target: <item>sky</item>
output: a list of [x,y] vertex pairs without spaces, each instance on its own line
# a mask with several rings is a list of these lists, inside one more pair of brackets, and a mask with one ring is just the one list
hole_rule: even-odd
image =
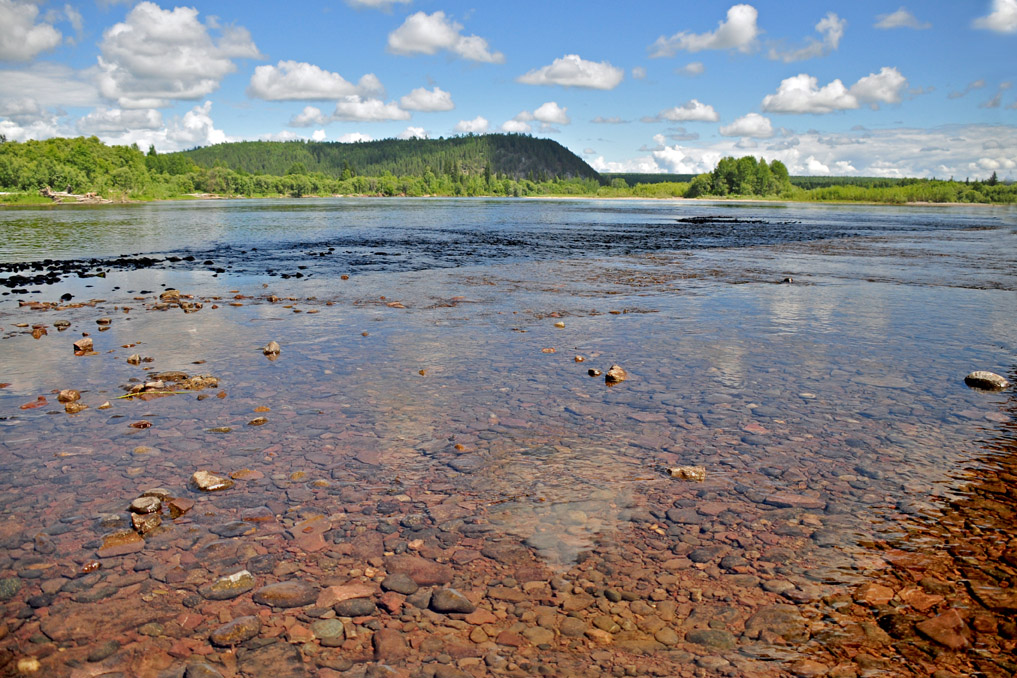
[[0,134],[13,141],[84,135],[166,152],[237,140],[320,140],[338,142],[496,132],[524,133],[555,140],[604,172],[697,173],[711,170],[721,157],[750,155],[785,162],[792,174],[977,178],[1017,176],[1017,0],[867,0],[716,2],[673,0],[472,3],[455,0],[301,0],[297,2],[174,2],[0,0]]

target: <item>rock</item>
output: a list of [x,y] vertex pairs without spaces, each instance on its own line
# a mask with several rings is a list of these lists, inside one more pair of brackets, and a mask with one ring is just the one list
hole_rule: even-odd
[[377,608],[374,602],[367,598],[356,598],[338,602],[333,608],[336,614],[343,617],[356,617],[369,616],[375,614]]
[[120,643],[115,640],[108,640],[93,648],[87,656],[86,661],[92,663],[99,662],[115,654],[120,648]]
[[131,522],[134,530],[141,535],[145,535],[153,531],[161,525],[161,517],[158,513],[143,514],[131,513]]
[[188,665],[185,671],[183,678],[223,678],[223,674],[219,671],[210,663],[203,661],[198,661]]
[[587,370],[590,377],[597,377],[601,375],[602,374],[601,370],[595,368],[591,368]]
[[584,635],[587,629],[586,623],[580,619],[572,617],[566,617],[561,623],[559,628],[560,632],[563,636],[576,638]]
[[80,402],[67,402],[64,407],[66,413],[71,414],[76,414],[88,408],[88,406]]
[[125,555],[143,550],[145,542],[142,536],[133,530],[122,530],[104,537],[102,544],[96,553],[100,557],[113,557]]
[[265,417],[257,417],[247,422],[247,426],[261,426],[267,423],[268,419]]
[[871,583],[867,583],[862,585],[854,592],[853,597],[854,602],[871,607],[875,607],[887,605],[893,598],[896,593],[890,588],[882,585]]
[[953,650],[959,650],[968,647],[971,633],[964,621],[956,609],[951,609],[944,613],[914,625],[918,632],[929,639]]
[[469,614],[475,610],[475,605],[461,593],[455,589],[449,588],[441,588],[432,592],[430,603],[430,608],[434,611],[442,613],[458,613]]
[[736,642],[734,637],[729,631],[718,629],[692,629],[686,633],[686,641],[692,643],[718,649],[732,649],[736,647]]
[[127,358],[126,363],[133,365],[140,365],[142,359],[140,354],[133,354]]
[[405,657],[410,652],[402,633],[394,629],[388,628],[382,628],[375,632],[372,638],[372,644],[374,651],[374,658],[378,661],[395,661]]
[[145,514],[156,513],[160,511],[162,507],[162,502],[158,497],[152,496],[142,496],[132,501],[129,507],[130,511],[137,514]]
[[826,676],[829,672],[829,667],[813,660],[805,659],[800,659],[791,663],[788,668],[791,673],[798,678],[817,678],[822,676]]
[[615,384],[626,380],[628,376],[626,371],[620,366],[616,365],[612,365],[605,375],[605,382],[608,384]]
[[393,591],[405,595],[410,595],[416,592],[419,588],[415,581],[408,575],[404,573],[395,573],[387,575],[381,583],[381,588],[386,591]]
[[159,297],[161,301],[167,302],[174,301],[179,301],[181,297],[181,294],[179,290],[172,288],[168,288],[162,292]]
[[274,357],[278,357],[281,351],[281,347],[277,342],[273,340],[263,347],[262,351],[264,355],[271,358]]
[[525,629],[522,633],[523,637],[533,645],[552,644],[555,638],[555,633],[550,629],[537,626]]
[[330,619],[326,620],[320,620],[310,624],[310,629],[313,634],[324,647],[340,647],[345,637],[345,631],[344,624],[340,621],[336,619]]
[[59,392],[58,397],[58,402],[65,403],[69,403],[77,401],[80,399],[81,395],[79,391],[71,389],[64,389]]
[[199,588],[199,593],[208,600],[227,600],[235,598],[253,589],[256,583],[253,576],[248,570],[242,570],[233,574],[222,577],[214,582],[205,585]]
[[206,492],[211,492],[225,490],[234,486],[234,481],[224,476],[220,476],[203,470],[194,472],[190,480],[192,486],[199,490]]
[[5,602],[13,598],[22,589],[22,582],[16,577],[6,577],[0,580],[0,602]]
[[173,498],[167,505],[169,509],[171,518],[175,519],[191,510],[195,504],[193,500],[182,498]]
[[763,503],[779,508],[824,509],[827,501],[813,496],[796,494],[788,492],[777,492],[767,496]]
[[241,644],[257,636],[261,629],[261,622],[259,616],[240,616],[239,617],[213,631],[210,635],[209,639],[212,644],[219,647],[229,647]]
[[77,353],[87,353],[93,351],[93,340],[86,337],[74,342],[73,345],[74,351]]
[[338,586],[331,586],[323,589],[317,597],[316,606],[323,608],[331,607],[339,603],[349,600],[361,598],[367,598],[375,595],[376,589],[373,585],[357,581],[353,581],[344,585]]
[[256,590],[253,596],[254,601],[260,604],[280,608],[290,608],[310,605],[316,601],[318,593],[315,588],[301,581],[287,581],[268,585]]
[[964,380],[966,385],[970,387],[985,390],[997,391],[1005,389],[1009,386],[1009,382],[1003,377],[997,374],[986,371],[976,371],[967,375]]
[[701,482],[705,480],[706,476],[706,471],[705,467],[699,466],[680,466],[666,469],[669,476],[680,479]]
[[450,567],[418,556],[410,555],[397,555],[386,559],[386,569],[391,573],[407,574],[418,586],[446,585],[452,581],[453,573]]

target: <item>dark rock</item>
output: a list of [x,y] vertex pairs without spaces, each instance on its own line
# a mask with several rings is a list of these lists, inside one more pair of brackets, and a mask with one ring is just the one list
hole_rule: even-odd
[[313,587],[303,582],[297,581],[287,581],[268,585],[256,590],[253,596],[254,601],[260,604],[274,607],[285,608],[302,607],[315,603],[318,591]]
[[692,643],[718,649],[732,649],[736,647],[736,641],[733,635],[729,631],[718,629],[694,629],[687,632],[686,637],[686,641]]
[[407,574],[403,573],[395,573],[387,575],[381,583],[381,588],[386,591],[393,591],[405,595],[410,595],[416,592],[419,588],[415,581]]
[[449,588],[441,588],[432,592],[430,603],[430,608],[436,612],[445,613],[462,613],[467,614],[472,612],[476,609],[474,604],[461,593],[455,589]]
[[374,602],[367,598],[356,598],[339,602],[333,608],[338,616],[353,617],[369,616],[375,614],[377,608]]
[[261,629],[261,622],[259,617],[251,615],[239,617],[212,632],[209,639],[212,644],[221,647],[229,647],[239,645],[257,636]]

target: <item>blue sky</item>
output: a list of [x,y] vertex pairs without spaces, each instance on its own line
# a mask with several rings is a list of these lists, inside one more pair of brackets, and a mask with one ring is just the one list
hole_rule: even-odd
[[750,155],[784,161],[794,174],[953,177],[1017,176],[1017,0],[796,2],[555,2],[467,3],[454,0],[368,0],[277,2],[63,2],[0,0],[0,132],[12,140],[93,134],[110,143],[136,143],[166,151],[241,139],[315,139],[338,141],[509,131],[553,138],[603,171],[697,172],[710,170],[722,155]]

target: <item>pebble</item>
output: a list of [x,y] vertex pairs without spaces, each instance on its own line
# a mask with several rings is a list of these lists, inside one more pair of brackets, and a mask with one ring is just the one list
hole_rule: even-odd
[[433,591],[430,600],[430,608],[436,612],[445,613],[462,613],[467,614],[472,612],[476,609],[474,604],[465,596],[456,589],[448,588],[440,588]]
[[199,588],[199,593],[208,600],[228,600],[236,598],[254,588],[255,580],[252,574],[246,570],[240,571],[220,578],[214,582],[205,585]]
[[259,616],[240,616],[217,628],[210,634],[209,639],[212,644],[219,647],[232,647],[243,643],[257,636],[261,630],[261,621]]
[[964,380],[966,384],[970,387],[984,390],[997,391],[1006,389],[1009,385],[1009,381],[1000,375],[987,371],[974,371],[967,375]]
[[228,489],[234,487],[234,481],[227,477],[201,470],[194,472],[190,481],[192,486],[199,490],[206,492],[214,492]]
[[307,606],[315,602],[318,596],[318,590],[302,581],[287,581],[266,585],[254,592],[253,597],[254,601],[260,604],[280,608],[290,608]]
[[628,376],[627,372],[619,365],[612,365],[605,375],[605,381],[609,384],[616,384],[626,380]]
[[130,511],[136,514],[147,514],[156,513],[160,511],[162,507],[162,502],[157,496],[141,496],[132,501],[129,507]]

